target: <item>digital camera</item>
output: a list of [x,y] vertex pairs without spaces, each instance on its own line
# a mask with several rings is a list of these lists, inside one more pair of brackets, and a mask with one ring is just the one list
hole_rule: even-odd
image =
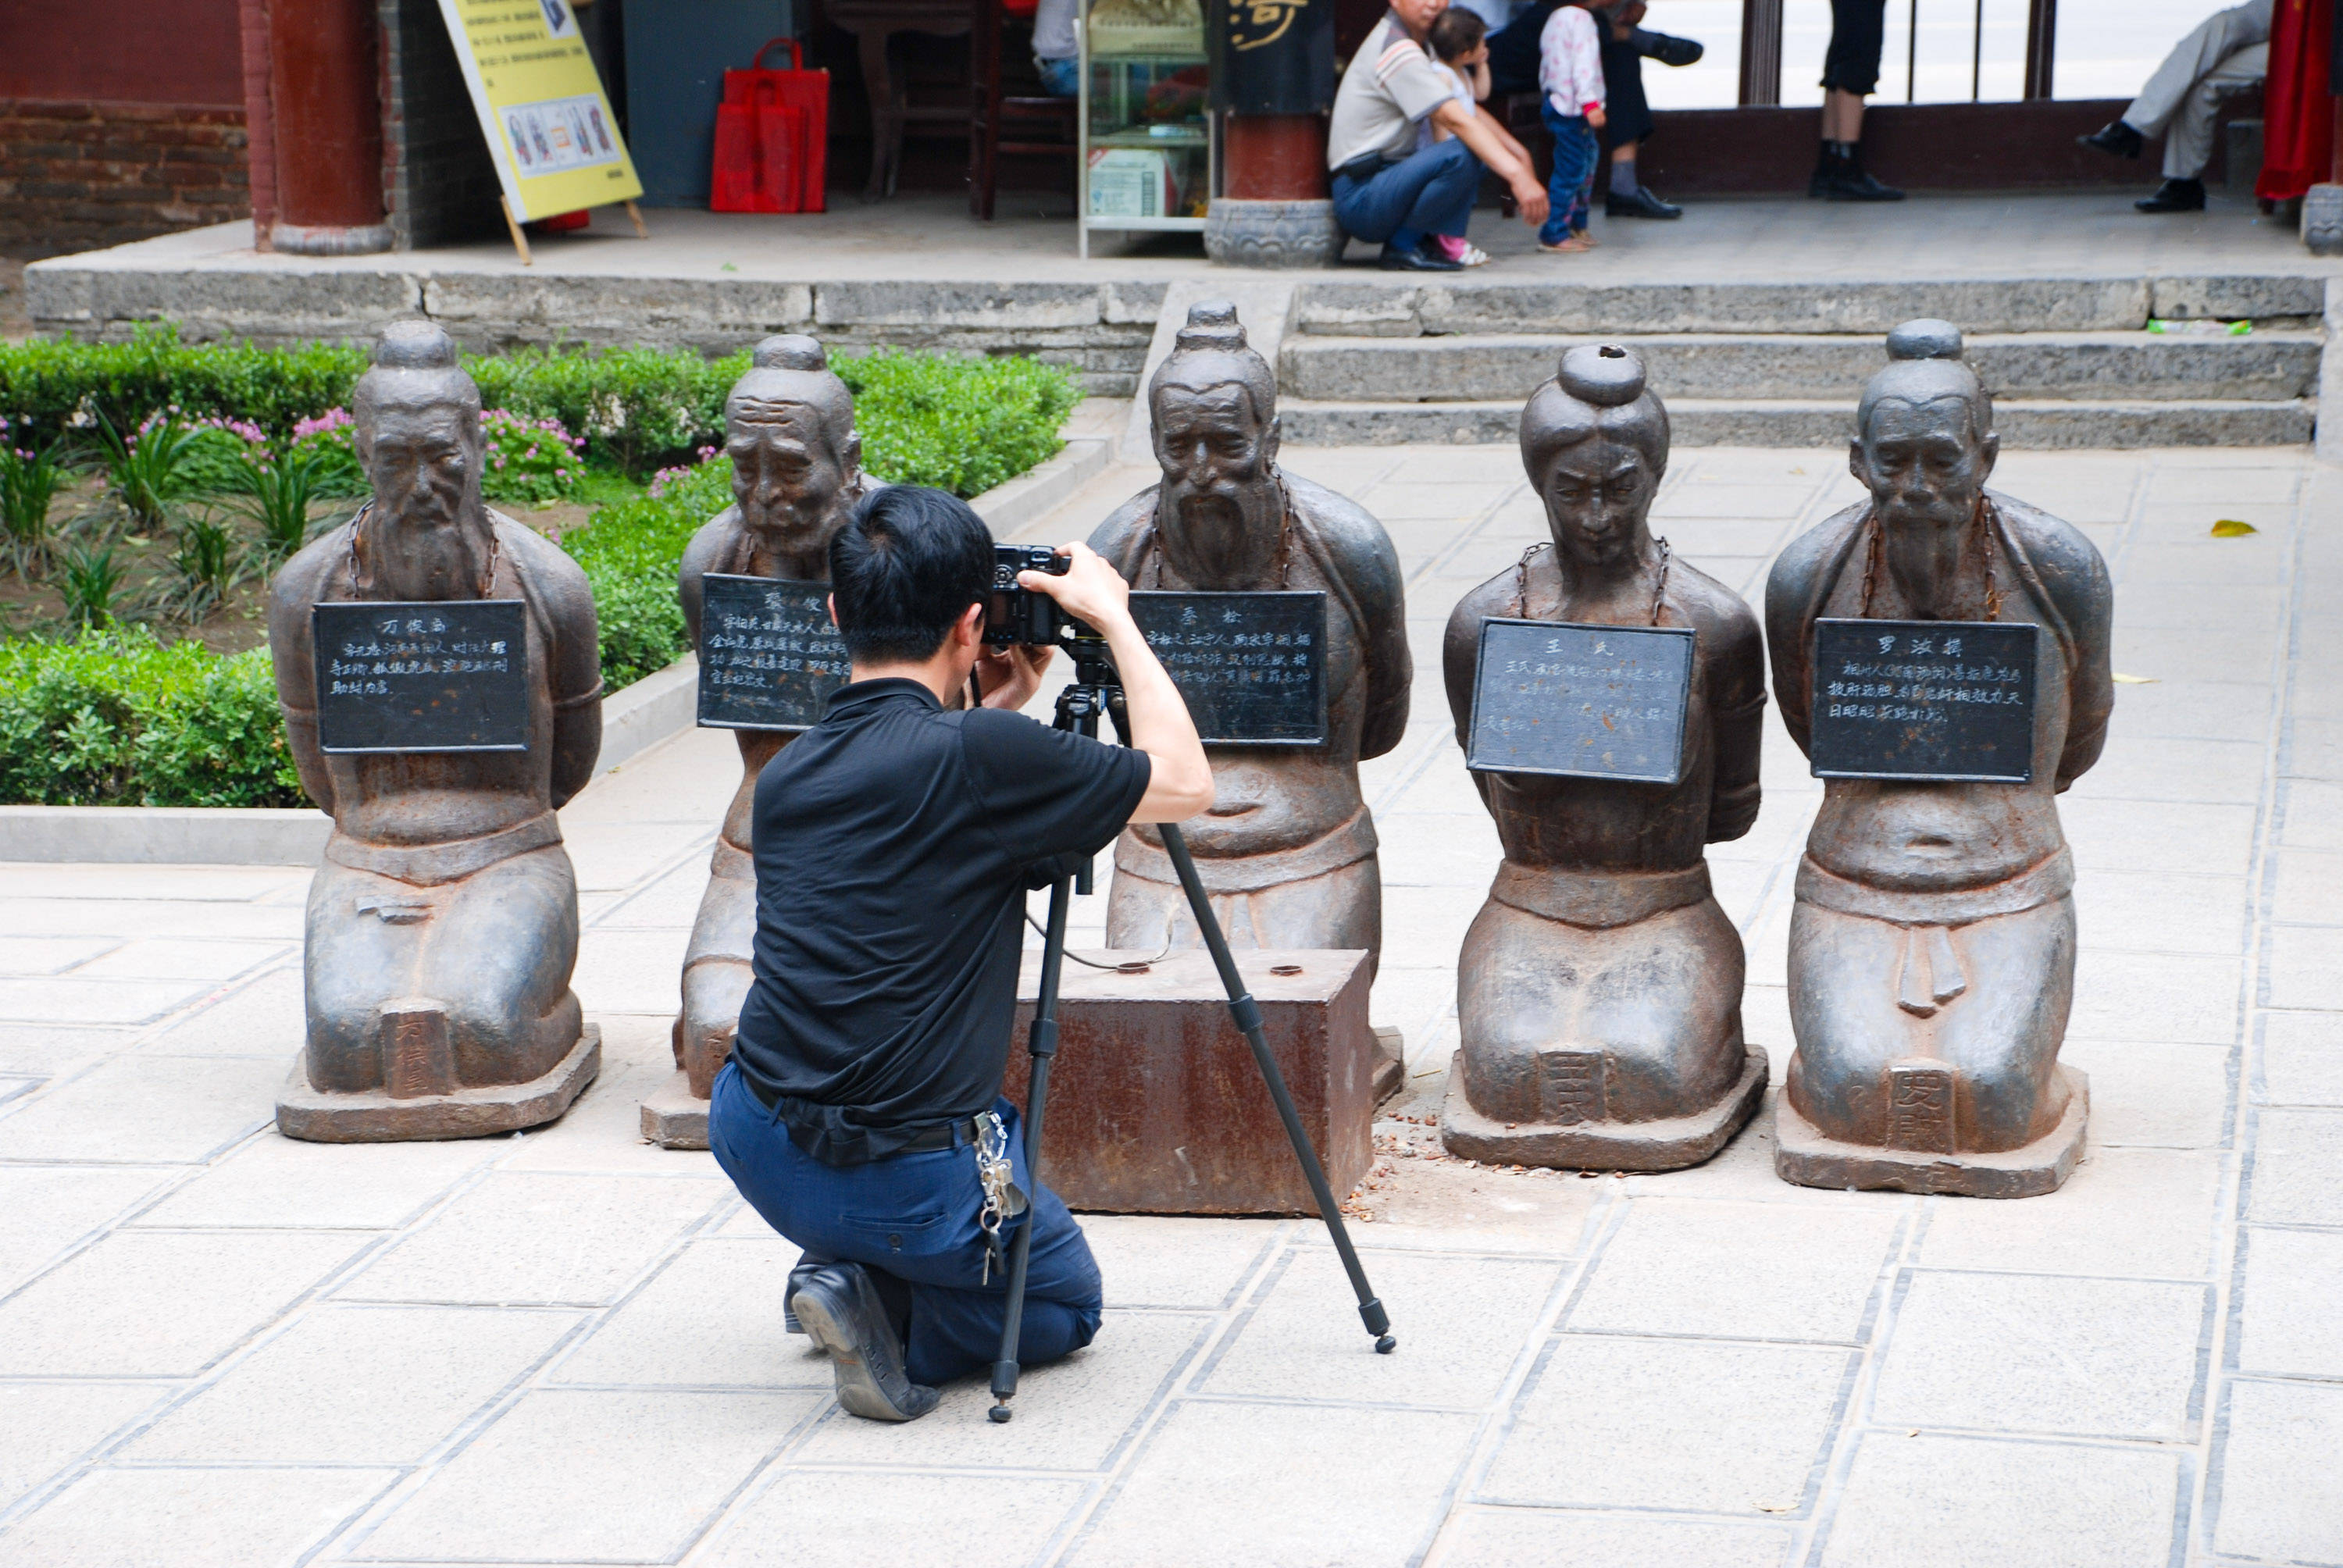
[[984,640],[992,647],[1055,645],[1063,628],[1078,624],[1062,612],[1059,605],[1046,595],[1018,587],[1018,575],[1025,569],[1063,576],[1071,567],[1071,558],[1047,547],[1030,547],[995,544],[992,584],[988,602]]

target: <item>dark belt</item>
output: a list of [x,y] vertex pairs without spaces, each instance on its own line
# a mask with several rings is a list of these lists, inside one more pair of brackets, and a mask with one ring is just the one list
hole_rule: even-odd
[[1362,155],[1332,171],[1332,177],[1347,176],[1356,180],[1364,180],[1379,173],[1390,164],[1378,150]]
[[[950,1120],[923,1128],[910,1135],[892,1154],[923,1153],[950,1149],[954,1146],[956,1133],[961,1134],[969,1144],[973,1145],[979,1139],[978,1119],[972,1116]],[[739,1081],[769,1112],[777,1111],[775,1101],[749,1073],[740,1072]]]

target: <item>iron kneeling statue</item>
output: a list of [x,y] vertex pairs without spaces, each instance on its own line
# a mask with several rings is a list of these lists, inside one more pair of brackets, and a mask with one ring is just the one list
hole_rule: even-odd
[[2056,1190],[2080,1158],[2088,1102],[2084,1075],[2056,1061],[2072,1001],[2077,938],[2072,866],[2055,799],[2098,759],[2112,709],[2110,578],[2096,548],[2074,527],[1986,486],[1998,451],[1991,403],[1948,323],[1916,320],[1888,335],[1890,363],[1868,382],[1859,407],[1850,468],[1871,494],[1792,543],[1770,573],[1765,611],[1776,696],[1792,739],[1812,754],[1816,705],[1815,622],[1826,618],[2031,623],[2037,628],[2029,783],[1830,777],[1799,868],[1789,943],[1788,995],[1796,1043],[1777,1116],[1777,1171],[1801,1184],[2017,1197]]
[[1473,1159],[1562,1168],[1658,1171],[1693,1165],[1712,1157],[1755,1112],[1766,1087],[1766,1053],[1745,1041],[1740,1012],[1745,962],[1739,934],[1713,895],[1703,847],[1745,835],[1757,816],[1765,659],[1756,618],[1735,591],[1672,556],[1647,521],[1669,456],[1668,416],[1631,349],[1593,344],[1572,348],[1524,407],[1520,438],[1524,468],[1545,505],[1552,539],[1460,601],[1446,631],[1443,674],[1460,741],[1469,748],[1483,622],[1492,618],[1692,631],[1691,667],[1675,783],[1524,771],[1474,771],[1473,780],[1496,825],[1504,859],[1459,955],[1459,1046],[1442,1121],[1447,1148]]
[[[590,780],[599,748],[601,689],[596,611],[582,569],[546,538],[483,505],[480,398],[444,329],[419,320],[388,327],[353,396],[356,445],[374,497],[354,519],[308,545],[281,570],[270,594],[269,635],[289,746],[306,790],[335,824],[307,904],[305,960],[306,1049],[278,1103],[279,1128],[290,1137],[333,1141],[439,1139],[510,1131],[558,1117],[598,1070],[599,1038],[570,988],[579,929],[575,878],[554,812]],[[526,745],[519,750],[327,751],[321,744],[313,612],[321,603],[515,600],[522,607]]]

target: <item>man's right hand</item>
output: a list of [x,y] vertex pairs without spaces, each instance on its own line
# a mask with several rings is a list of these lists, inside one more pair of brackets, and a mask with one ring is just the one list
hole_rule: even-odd
[[1019,587],[1041,593],[1056,601],[1061,608],[1104,636],[1111,620],[1129,621],[1129,586],[1121,574],[1086,544],[1077,541],[1060,546],[1057,552],[1071,558],[1068,570],[1062,575],[1027,570],[1019,574]]

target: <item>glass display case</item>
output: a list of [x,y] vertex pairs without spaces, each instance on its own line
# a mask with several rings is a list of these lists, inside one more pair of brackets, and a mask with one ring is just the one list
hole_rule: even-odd
[[1081,69],[1078,222],[1080,255],[1087,258],[1091,231],[1201,231],[1218,176],[1214,126],[1207,104],[1208,70],[1200,8],[1190,2],[1102,0],[1076,22]]

